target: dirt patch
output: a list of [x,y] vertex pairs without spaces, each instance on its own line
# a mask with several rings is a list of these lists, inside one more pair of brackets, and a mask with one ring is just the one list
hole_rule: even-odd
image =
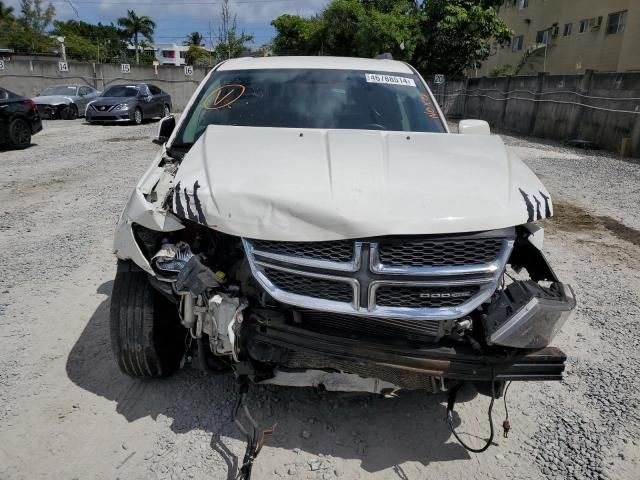
[[640,231],[625,225],[613,218],[606,216],[599,216],[598,219],[606,229],[619,239],[624,240],[640,247]]
[[545,222],[545,226],[571,232],[580,232],[593,231],[601,228],[601,224],[596,217],[592,215],[587,211],[576,205],[565,202],[553,202],[553,217]]
[[595,216],[586,210],[576,205],[566,202],[558,202],[554,204],[554,216],[548,221],[547,225],[564,231],[575,232],[584,232],[605,229],[619,239],[629,242],[640,247],[640,231],[630,227],[609,216]]

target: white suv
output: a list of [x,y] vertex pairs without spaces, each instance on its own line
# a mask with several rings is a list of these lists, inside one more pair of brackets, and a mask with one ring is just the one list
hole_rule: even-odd
[[178,122],[172,117],[163,119],[158,140],[164,146],[132,193],[116,230],[115,249],[119,262],[111,308],[113,346],[120,368],[130,376],[152,377],[170,374],[194,348],[203,369],[216,373],[227,370],[254,382],[390,394],[402,389],[447,390],[469,381],[482,393],[497,398],[508,380],[561,380],[566,356],[549,344],[576,304],[571,288],[560,282],[541,253],[543,231],[536,223],[554,213],[549,193],[527,166],[479,121],[462,121],[459,134],[452,134],[424,79],[409,65],[391,60],[314,57],[239,58],[221,63],[204,79]]

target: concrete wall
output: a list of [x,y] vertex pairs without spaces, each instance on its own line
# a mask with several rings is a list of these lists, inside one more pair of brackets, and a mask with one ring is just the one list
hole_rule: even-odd
[[65,84],[86,84],[101,90],[112,84],[131,82],[148,82],[156,85],[171,95],[174,110],[179,112],[183,109],[198,85],[207,73],[207,69],[196,67],[192,76],[185,76],[184,67],[160,66],[156,69],[152,66],[141,66],[131,65],[131,72],[127,74],[121,73],[121,65],[108,64],[69,63],[69,72],[58,72],[58,63],[45,61],[12,61],[5,63],[5,69],[0,71],[0,86],[21,95],[32,97],[43,90],[46,86]]
[[540,75],[529,77],[471,78],[464,84],[457,83],[457,90],[446,95],[456,96],[456,103],[449,102],[450,108],[445,108],[445,114],[450,118],[477,118],[487,120],[494,129],[563,141],[572,140],[587,140],[611,151],[619,151],[623,138],[629,138],[631,143],[631,155],[640,158],[640,73],[595,73],[590,71],[582,75]]

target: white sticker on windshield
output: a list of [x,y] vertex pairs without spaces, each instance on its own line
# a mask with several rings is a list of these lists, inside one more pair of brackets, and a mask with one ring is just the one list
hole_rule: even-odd
[[367,83],[375,83],[384,84],[399,85],[416,87],[415,81],[413,79],[409,78],[395,76],[375,74],[371,73],[365,73]]

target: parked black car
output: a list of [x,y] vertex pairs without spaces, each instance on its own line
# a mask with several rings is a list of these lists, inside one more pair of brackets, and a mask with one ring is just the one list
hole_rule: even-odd
[[133,122],[140,125],[145,119],[157,117],[164,117],[170,114],[172,104],[170,95],[163,91],[157,86],[145,83],[131,83],[114,85],[107,87],[99,98],[89,103],[85,113],[86,119],[89,123],[106,122]]
[[38,112],[36,104],[31,100],[13,93],[3,88],[0,88],[0,144],[8,144],[9,148],[22,149],[27,148],[31,143],[31,136],[42,130],[42,122]]

